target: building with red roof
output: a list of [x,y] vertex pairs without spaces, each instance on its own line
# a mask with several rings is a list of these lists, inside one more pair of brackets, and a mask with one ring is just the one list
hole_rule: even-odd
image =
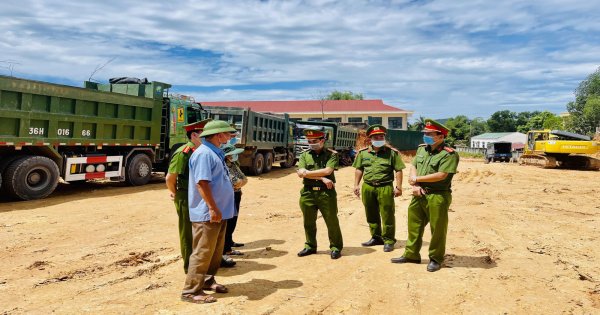
[[369,122],[373,124],[377,123],[392,129],[407,129],[407,121],[413,112],[389,105],[385,104],[382,100],[295,100],[293,101],[232,101],[210,102],[201,102],[202,106],[210,107],[211,106],[232,107],[249,108],[254,111],[279,114],[288,113],[291,119],[296,120],[303,120],[316,121],[325,119],[338,122],[359,124]]

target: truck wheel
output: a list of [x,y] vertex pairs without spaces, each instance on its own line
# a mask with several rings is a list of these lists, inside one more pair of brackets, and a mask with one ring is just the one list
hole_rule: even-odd
[[280,165],[283,168],[289,168],[294,166],[295,162],[295,157],[293,153],[289,152],[288,151],[287,157],[285,162],[281,162]]
[[44,198],[52,193],[55,189],[58,183],[59,175],[59,169],[55,162],[48,158],[39,156],[26,156],[20,158],[13,162],[6,168],[4,180],[4,185],[8,193],[14,197],[24,200],[31,200]]
[[262,174],[264,165],[264,158],[262,154],[261,153],[257,153],[254,158],[253,161],[252,165],[250,169],[250,174],[253,175],[258,175]]
[[272,168],[273,160],[273,155],[271,152],[267,152],[264,156],[264,163],[263,172],[266,173],[270,172]]
[[485,164],[489,164],[490,163],[490,159],[489,158],[485,158],[484,162]]
[[151,177],[152,171],[152,164],[150,159],[147,155],[143,154],[137,154],[132,158],[128,164],[126,172],[126,180],[129,184],[133,186],[137,186],[144,185],[148,183]]

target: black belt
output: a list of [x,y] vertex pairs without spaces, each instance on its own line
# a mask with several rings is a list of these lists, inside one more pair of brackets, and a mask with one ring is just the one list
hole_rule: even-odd
[[442,190],[438,189],[437,190],[429,188],[423,187],[423,188],[426,192],[426,193],[430,194],[428,193],[441,193],[450,192],[450,193],[452,192],[451,189],[446,190]]
[[388,185],[394,182],[392,181],[394,180],[390,180],[388,181],[363,181],[367,184],[374,187],[379,187]]

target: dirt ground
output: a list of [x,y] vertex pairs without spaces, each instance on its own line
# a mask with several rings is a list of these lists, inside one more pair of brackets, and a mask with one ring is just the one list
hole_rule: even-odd
[[[247,243],[235,269],[220,269],[217,280],[229,287],[230,293],[217,295],[218,302],[208,305],[197,305],[181,302],[179,296],[184,280],[177,235],[176,213],[160,176],[144,187],[128,187],[112,183],[86,183],[63,185],[49,198],[35,202],[0,202],[0,314],[97,313],[222,314],[404,314],[572,314],[600,314],[600,197],[600,172],[541,169],[513,164],[484,164],[478,161],[462,161],[454,181],[454,197],[450,215],[446,267],[435,273],[426,272],[427,259],[420,265],[390,264],[390,258],[401,256],[406,238],[406,211],[410,199],[406,183],[403,197],[396,198],[397,242],[394,252],[384,253],[381,246],[366,248],[360,246],[369,236],[362,203],[352,195],[353,168],[344,168],[336,173],[340,220],[345,244],[341,260],[330,260],[325,225],[320,218],[318,237],[320,243],[319,254],[301,258],[295,255],[303,247],[304,237],[298,201],[301,180],[290,170],[276,168],[267,175],[251,178],[244,192],[235,241]],[[427,231],[421,255],[426,259],[429,235]]]

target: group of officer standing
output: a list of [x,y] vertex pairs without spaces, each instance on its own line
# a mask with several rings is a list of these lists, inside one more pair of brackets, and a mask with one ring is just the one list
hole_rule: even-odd
[[[427,118],[423,131],[424,144],[420,146],[409,167],[409,182],[413,196],[408,208],[408,235],[405,250],[402,256],[390,259],[392,263],[421,263],[420,251],[425,227],[429,223],[432,236],[429,248],[429,263],[426,269],[431,272],[439,270],[444,260],[448,220],[448,210],[452,200],[451,189],[451,181],[458,168],[459,156],[445,142],[449,129],[436,121]],[[355,169],[354,194],[362,199],[371,238],[361,246],[371,246],[382,245],[385,252],[393,252],[396,241],[395,234],[395,206],[394,197],[402,196],[402,184],[404,164],[398,150],[388,145],[385,140],[387,129],[380,125],[371,125],[366,132],[371,144],[357,152],[353,165]],[[303,217],[306,240],[304,248],[297,255],[301,257],[317,253],[316,225],[317,213],[320,211],[327,227],[332,260],[340,258],[343,245],[343,239],[337,215],[337,198],[334,171],[338,169],[339,156],[334,150],[325,148],[326,134],[318,130],[304,130],[310,149],[300,155],[297,175],[304,180],[299,202]]]
[[[181,298],[185,301],[195,303],[215,303],[215,298],[203,291],[228,292],[226,287],[217,283],[214,277],[220,266],[228,267],[228,260],[223,258],[222,254],[237,252],[231,248],[244,245],[232,241],[240,203],[241,187],[247,182],[235,161],[241,150],[228,143],[237,131],[226,122],[208,119],[184,126],[189,142],[175,151],[172,157],[166,179],[166,183],[177,210],[181,252],[187,277]],[[408,208],[408,236],[404,254],[400,257],[390,259],[394,263],[421,263],[420,251],[425,227],[429,222],[432,236],[429,248],[429,263],[426,270],[433,272],[440,269],[444,259],[448,219],[448,210],[452,200],[451,189],[451,180],[456,171],[459,160],[458,154],[444,142],[449,128],[428,118],[423,131],[425,144],[419,147],[415,157],[409,167],[409,181],[413,197]],[[362,198],[371,238],[361,246],[383,245],[384,252],[393,252],[395,243],[395,205],[394,198],[402,195],[403,170],[405,166],[398,151],[386,143],[386,128],[380,125],[371,125],[365,133],[370,140],[369,146],[357,152],[353,164],[355,169],[354,194]],[[340,259],[343,246],[343,239],[339,223],[334,171],[339,168],[339,156],[336,151],[325,147],[326,135],[323,131],[306,129],[304,133],[310,148],[300,155],[297,174],[303,181],[299,203],[302,212],[306,242],[298,256],[302,257],[317,253],[316,222],[319,211],[327,226],[331,259]]]

